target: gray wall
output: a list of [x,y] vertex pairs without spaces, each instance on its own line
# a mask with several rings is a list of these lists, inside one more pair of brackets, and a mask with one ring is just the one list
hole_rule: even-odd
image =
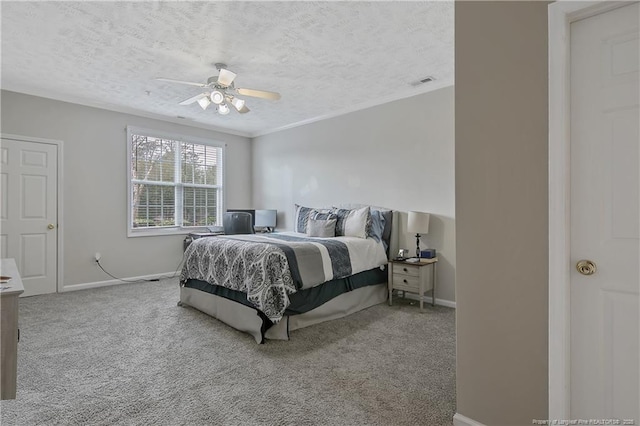
[[457,413],[487,425],[530,425],[533,419],[547,419],[548,259],[548,174],[547,15],[547,2],[472,2],[455,3],[456,51],[455,55],[456,71],[455,122],[456,140],[455,168],[456,172],[457,298]]
[[436,249],[439,253],[437,299],[455,301],[454,166],[454,87],[447,87],[435,91],[298,127],[258,137],[253,140],[253,199],[255,208],[273,208],[279,211],[278,228],[292,230],[294,203],[317,207],[348,203],[358,203],[385,206],[405,212],[401,219],[402,247],[415,250],[415,238],[406,232],[406,213],[409,209],[432,213],[429,233],[423,240],[426,246]]
[[182,235],[127,238],[127,205],[126,126],[129,125],[227,142],[226,159],[227,174],[226,199],[228,205],[251,205],[251,181],[247,176],[251,166],[251,154],[250,139],[147,118],[10,92],[3,91],[1,101],[1,129],[3,133],[59,140],[63,140],[64,210],[64,227],[61,231],[64,239],[64,286],[111,280],[96,267],[93,257],[95,252],[101,252],[103,265],[113,274],[120,277],[130,277],[174,271],[182,258]]

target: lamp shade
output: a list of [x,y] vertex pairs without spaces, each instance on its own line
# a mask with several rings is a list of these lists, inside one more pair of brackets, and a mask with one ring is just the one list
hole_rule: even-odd
[[408,211],[408,225],[407,230],[409,233],[422,234],[427,234],[429,229],[429,224],[430,214],[422,212],[414,211]]

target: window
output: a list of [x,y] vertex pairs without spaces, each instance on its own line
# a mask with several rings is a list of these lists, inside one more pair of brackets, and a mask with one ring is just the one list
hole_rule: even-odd
[[221,225],[223,192],[223,163],[224,149],[221,144],[217,145],[210,142],[182,136],[168,135],[128,126],[127,136],[129,165],[128,169],[129,197],[129,207],[128,236],[183,233],[197,227]]

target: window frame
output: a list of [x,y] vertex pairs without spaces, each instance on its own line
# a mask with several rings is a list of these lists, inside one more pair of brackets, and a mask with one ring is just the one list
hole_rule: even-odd
[[[133,227],[133,196],[132,159],[132,138],[134,134],[148,137],[165,139],[180,142],[209,146],[220,149],[221,154],[220,163],[222,167],[221,182],[217,185],[219,193],[217,212],[218,221],[221,226],[222,216],[226,203],[226,144],[222,141],[148,129],[134,126],[126,126],[127,162],[127,237],[136,237],[170,235],[182,235],[190,233],[208,231],[205,226],[185,226],[181,224],[172,226],[160,227],[155,226],[138,228]],[[182,195],[184,187],[198,187],[198,184],[183,184],[181,173],[176,173],[174,181],[167,185],[176,187],[175,212],[176,221],[183,216],[183,201],[179,199]],[[157,185],[164,185],[161,181]]]

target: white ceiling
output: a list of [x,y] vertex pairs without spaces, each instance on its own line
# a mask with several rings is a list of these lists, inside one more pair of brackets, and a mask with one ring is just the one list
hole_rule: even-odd
[[[154,117],[251,136],[417,94],[454,83],[454,32],[453,1],[389,2],[236,2],[214,1],[186,2],[1,2],[1,88],[8,90]],[[214,62],[223,62],[237,74],[235,86],[280,92],[283,99],[275,101],[244,97],[251,113],[220,116],[211,107],[204,112],[197,103],[182,107],[177,103],[200,92],[200,88],[160,82],[153,78],[160,77],[204,83],[209,76],[217,75]],[[427,76],[436,77],[434,82],[416,86],[411,84]]]

